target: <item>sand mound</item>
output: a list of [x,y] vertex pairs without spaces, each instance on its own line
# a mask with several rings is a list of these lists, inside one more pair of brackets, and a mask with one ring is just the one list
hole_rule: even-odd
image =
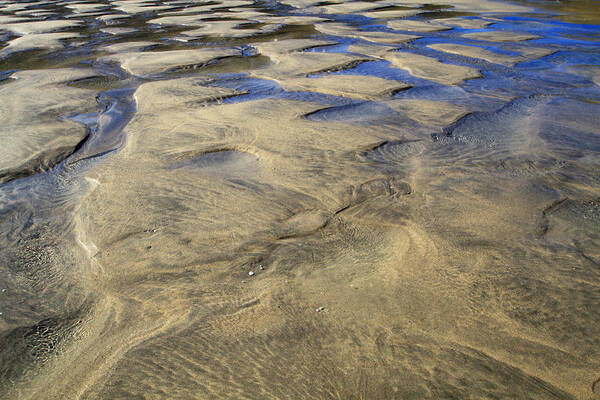
[[281,82],[281,86],[289,91],[302,91],[317,92],[337,96],[341,96],[360,99],[376,99],[411,87],[412,86],[400,82],[369,76],[362,76],[359,78],[353,75],[339,75],[329,75],[317,78],[304,78],[288,79]]
[[95,110],[94,95],[92,91],[74,88],[66,85],[71,81],[93,76],[93,71],[87,70],[63,69],[65,70],[24,71],[13,74],[15,80],[8,84],[0,86],[0,95],[4,100],[0,105],[0,116],[4,122],[0,128],[0,136],[3,142],[0,166],[0,181],[2,182],[45,170],[51,167],[72,153],[75,148],[87,135],[87,128],[66,118],[74,114]]
[[511,66],[526,59],[520,56],[513,56],[488,50],[475,46],[470,46],[448,43],[441,43],[427,46],[435,50],[451,53],[473,58],[483,59],[490,62],[510,66]]
[[231,49],[199,49],[195,50],[181,50],[158,52],[135,52],[121,53],[103,57],[99,60],[106,62],[118,62],[123,69],[134,75],[143,76],[152,75],[184,68],[195,68],[227,57],[231,57],[240,55],[239,50]]
[[413,75],[417,77],[429,80],[446,85],[457,85],[468,79],[472,79],[481,77],[480,72],[476,69],[468,67],[443,63],[434,58],[424,56],[406,52],[389,52],[384,55],[385,59],[389,60],[394,67],[405,69]]
[[271,54],[270,57],[273,62],[266,67],[252,72],[252,76],[279,79],[338,71],[351,68],[369,60],[368,58],[346,54],[338,53],[311,53],[295,52],[297,53],[279,54]]
[[467,33],[462,36],[471,39],[494,42],[517,42],[535,39],[539,39],[539,36],[526,33],[522,33],[509,31],[497,31],[490,30],[486,31]]

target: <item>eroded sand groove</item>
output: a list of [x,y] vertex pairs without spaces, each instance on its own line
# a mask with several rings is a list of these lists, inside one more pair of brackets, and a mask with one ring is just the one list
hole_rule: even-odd
[[599,25],[566,23],[530,5],[481,0],[456,0],[423,4],[413,0],[256,2],[248,0],[101,1],[17,2],[0,0],[0,351],[0,397],[13,399],[386,399],[459,398],[594,399],[599,395],[600,357],[600,148]]

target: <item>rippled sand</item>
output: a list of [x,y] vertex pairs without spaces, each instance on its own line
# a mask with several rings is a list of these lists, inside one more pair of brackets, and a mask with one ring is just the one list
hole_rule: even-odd
[[0,398],[18,399],[600,399],[600,28],[594,6],[481,0],[319,2],[307,0],[256,3],[248,0],[108,1],[89,2],[0,2]]

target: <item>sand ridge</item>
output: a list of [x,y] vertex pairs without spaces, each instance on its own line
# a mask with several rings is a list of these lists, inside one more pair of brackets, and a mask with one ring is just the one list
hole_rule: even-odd
[[368,41],[389,44],[398,44],[414,40],[419,38],[419,36],[379,31],[378,32],[372,31],[358,31],[347,25],[338,23],[324,23],[316,25],[316,29],[320,32],[326,35],[354,37]]
[[281,79],[287,77],[296,77],[336,71],[350,68],[364,62],[370,61],[370,59],[362,56],[338,53],[293,52],[295,53],[286,53],[268,54],[272,62],[264,67],[252,72],[252,76]]
[[64,40],[71,39],[79,37],[79,34],[66,32],[62,33],[52,33],[30,34],[11,40],[6,47],[0,49],[0,58],[5,58],[14,53],[39,49],[57,49],[65,47]]
[[227,57],[232,57],[240,54],[239,50],[226,49],[208,49],[186,50],[178,50],[162,52],[136,52],[120,53],[101,58],[102,61],[111,62],[118,62],[122,68],[134,75],[142,76],[147,75],[151,75],[171,70],[180,67],[203,65],[213,61]]
[[453,29],[446,25],[429,21],[423,21],[402,19],[400,20],[395,20],[387,22],[387,26],[395,30],[409,31],[426,32],[442,31],[444,30]]
[[526,33],[513,32],[509,31],[500,31],[492,30],[488,31],[467,33],[463,36],[467,38],[486,41],[495,42],[520,42],[525,40],[529,40],[538,39],[539,36]]
[[2,181],[29,174],[29,170],[42,171],[49,168],[68,156],[87,134],[87,127],[67,119],[71,114],[95,110],[95,103],[91,91],[66,86],[71,81],[96,75],[90,70],[65,70],[31,71],[23,71],[13,74],[14,81],[9,84],[0,86],[0,93],[4,100],[0,108],[0,115],[4,121],[0,133],[5,143],[2,150],[0,173]]
[[317,78],[306,78],[288,79],[280,83],[285,90],[292,91],[302,91],[315,92],[339,96],[369,100],[377,99],[382,97],[389,96],[397,92],[410,88],[410,86],[401,82],[393,81],[380,78],[367,76],[361,77],[358,83],[356,76],[348,75],[330,75]]
[[446,43],[436,44],[427,46],[435,50],[461,55],[468,57],[479,58],[491,62],[510,66],[522,61],[526,60],[526,58],[521,56],[511,56],[509,55],[491,51],[480,47]]
[[434,58],[406,52],[387,52],[384,57],[391,62],[394,67],[405,69],[415,76],[421,78],[448,85],[454,85],[462,83],[465,79],[472,79],[481,77],[480,73],[477,69],[469,67],[443,63]]

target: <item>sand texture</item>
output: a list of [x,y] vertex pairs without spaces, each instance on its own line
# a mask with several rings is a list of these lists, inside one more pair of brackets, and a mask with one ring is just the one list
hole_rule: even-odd
[[335,45],[338,42],[332,41],[309,39],[289,39],[285,40],[281,40],[269,42],[260,42],[253,45],[261,54],[268,56],[276,55],[282,53],[287,53],[312,49],[319,47]]
[[123,69],[134,75],[143,76],[157,74],[163,72],[171,71],[178,68],[193,68],[217,61],[223,58],[235,56],[240,54],[239,50],[231,49],[200,49],[196,50],[179,50],[160,52],[136,52],[120,53],[100,58],[106,62],[118,62]]
[[518,42],[526,40],[530,40],[539,38],[539,36],[526,33],[515,32],[507,31],[502,31],[491,30],[487,31],[468,33],[463,36],[470,39],[472,39],[493,42]]
[[600,400],[600,54],[596,4],[485,0],[386,0],[364,1],[133,0],[0,2],[0,400],[211,399],[282,400],[535,399]]
[[452,64],[442,63],[438,59],[406,52],[389,52],[385,54],[385,58],[391,62],[392,66],[406,70],[414,76],[435,82],[448,85],[454,85],[459,84],[468,79],[472,79],[481,77],[480,72],[474,68]]
[[339,36],[353,37],[371,42],[375,42],[387,44],[397,44],[411,41],[420,37],[420,36],[388,32],[358,31],[347,25],[338,23],[324,23],[316,25],[316,29],[320,32],[326,35]]
[[271,63],[265,67],[256,70],[252,72],[253,76],[281,79],[288,77],[296,77],[338,71],[351,68],[365,62],[370,61],[369,58],[354,55],[338,53],[322,53],[296,52],[294,53],[286,53],[270,54]]
[[28,175],[33,171],[42,171],[51,167],[66,157],[87,135],[87,127],[65,118],[72,114],[95,110],[95,102],[91,91],[66,86],[71,81],[93,76],[93,70],[72,70],[22,71],[12,75],[13,82],[0,86],[0,96],[3,100],[0,106],[0,117],[3,122],[0,128],[0,135],[3,143],[0,160],[0,181],[5,181],[20,176]]
[[476,46],[470,46],[448,43],[441,44],[435,44],[428,46],[435,50],[456,54],[468,57],[476,58],[485,60],[489,62],[494,63],[511,66],[517,63],[525,60],[525,58],[520,56],[513,56],[492,51]]
[[396,92],[410,88],[410,86],[401,82],[374,77],[367,76],[358,78],[352,75],[328,75],[318,78],[299,78],[282,81],[281,84],[287,91],[302,91],[323,93],[338,96],[368,100],[391,95]]
[[56,49],[63,48],[65,44],[64,40],[75,38],[79,36],[77,33],[71,33],[65,32],[63,33],[52,33],[30,34],[13,39],[4,48],[0,49],[0,59],[5,58],[14,53],[26,51],[45,49]]
[[453,29],[443,24],[429,21],[410,20],[406,19],[401,19],[387,22],[387,26],[395,30],[407,31],[426,32],[430,32],[441,31]]

